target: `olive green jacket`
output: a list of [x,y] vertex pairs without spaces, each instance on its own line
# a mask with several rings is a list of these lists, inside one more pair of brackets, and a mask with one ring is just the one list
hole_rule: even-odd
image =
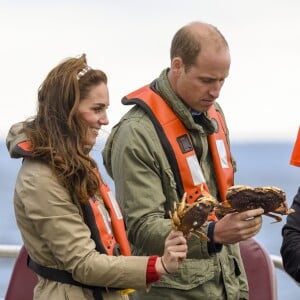
[[[148,257],[118,257],[101,254],[95,250],[95,242],[90,238],[91,233],[88,227],[84,222],[81,212],[66,189],[60,185],[48,165],[33,159],[25,159],[21,167],[17,177],[14,196],[14,204],[16,220],[22,236],[26,249],[33,260],[41,265],[68,271],[72,274],[74,279],[84,284],[105,287],[146,289],[146,273]],[[56,300],[65,299],[88,300],[94,299],[91,290],[71,285],[40,278],[34,292],[34,299]],[[27,138],[21,132],[22,124],[20,123],[10,129],[7,139],[7,146],[12,157],[16,157],[14,150],[17,143]],[[102,294],[104,300],[128,299],[127,295],[122,297],[119,292],[106,292]]]
[[[142,255],[159,254],[163,253],[164,240],[171,229],[171,224],[168,213],[173,207],[173,202],[178,199],[175,180],[170,166],[152,122],[144,111],[139,106],[134,106],[123,117],[118,124],[114,126],[103,151],[104,165],[115,183],[116,195],[124,211],[129,239],[133,246],[134,254]],[[248,288],[246,277],[239,250],[238,244],[230,245],[223,245],[221,252],[211,255],[208,251],[208,243],[192,236],[188,241],[188,256],[182,263],[178,272],[164,277],[158,282],[154,284],[147,297],[141,299],[147,299],[159,295],[160,299],[182,299],[176,296],[180,291],[185,291],[185,299],[203,299],[207,300],[226,299],[248,299]],[[217,196],[217,188],[212,161],[209,153],[206,129],[195,123],[189,110],[180,102],[173,101],[171,106],[183,122],[191,135],[197,156],[212,195]],[[220,106],[216,104],[216,108],[222,112]],[[167,290],[158,288],[170,288]]]

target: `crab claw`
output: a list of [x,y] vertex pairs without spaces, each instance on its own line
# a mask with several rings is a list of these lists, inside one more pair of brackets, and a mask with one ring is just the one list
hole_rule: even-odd
[[185,192],[182,197],[180,202],[179,209],[178,207],[179,212],[183,211],[186,205],[186,199],[187,193]]
[[291,213],[293,213],[296,211],[293,209],[289,209],[285,207],[281,206],[274,210],[275,213],[278,213],[283,215],[287,215]]

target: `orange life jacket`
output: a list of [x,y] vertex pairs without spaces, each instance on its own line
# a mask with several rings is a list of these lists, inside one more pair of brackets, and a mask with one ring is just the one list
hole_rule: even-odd
[[[202,188],[209,192],[209,190],[195,152],[189,133],[184,125],[165,101],[154,91],[147,85],[131,93],[122,99],[122,104],[138,104],[147,112],[155,127],[173,171],[180,197],[187,191],[187,201],[190,203],[194,202],[201,194]],[[211,153],[221,200],[225,201],[226,190],[233,185],[233,169],[229,147],[226,138],[226,127],[221,115],[212,105],[208,113],[210,118],[215,120],[218,131],[208,136],[208,142]]]
[[300,167],[300,128],[299,126],[297,137],[294,145],[293,148],[290,160],[290,164],[295,166]]
[[[131,254],[130,246],[128,241],[123,218],[119,205],[116,200],[112,192],[109,187],[105,184],[101,178],[99,172],[96,173],[100,183],[100,190],[103,201],[107,210],[109,214],[109,218],[105,216],[98,203],[93,200],[95,199],[89,199],[90,204],[93,209],[94,214],[97,226],[102,243],[106,247],[106,251],[109,255],[113,255],[113,251],[117,241],[117,243],[120,249],[122,255],[130,256]],[[110,228],[110,219],[112,228]]]
[[[91,235],[96,244],[96,248],[99,252],[108,254],[109,255],[116,255],[120,254],[128,256],[131,255],[130,245],[128,241],[123,218],[120,208],[113,194],[107,185],[102,180],[98,171],[94,170],[98,178],[100,185],[100,193],[106,209],[103,209],[96,197],[91,198],[88,202],[82,204],[82,209],[85,221],[91,231]],[[31,157],[31,144],[27,141],[23,141],[18,144],[16,150],[24,157]]]

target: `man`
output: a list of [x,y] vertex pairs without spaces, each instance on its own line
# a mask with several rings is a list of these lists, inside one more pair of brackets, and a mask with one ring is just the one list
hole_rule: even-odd
[[[173,38],[171,46],[171,67],[162,71],[161,75],[148,86],[143,87],[123,98],[123,104],[136,104],[113,129],[103,152],[105,166],[115,182],[116,194],[124,210],[129,238],[135,254],[143,255],[163,252],[163,240],[172,227],[169,217],[169,211],[174,209],[174,201],[179,199],[187,191],[187,202],[194,202],[201,194],[203,189],[221,201],[225,196],[226,189],[233,184],[233,176],[235,165],[230,153],[228,132],[223,113],[216,100],[229,73],[230,63],[230,54],[227,42],[220,32],[212,25],[194,21],[180,29]],[[188,255],[178,271],[161,279],[159,283],[153,285],[148,293],[139,293],[139,299],[198,299],[248,299],[248,286],[237,242],[247,239],[257,234],[261,227],[263,209],[258,209],[236,214],[229,214],[217,221],[209,221],[209,225],[203,229],[209,238],[209,242],[193,236],[188,239]]]

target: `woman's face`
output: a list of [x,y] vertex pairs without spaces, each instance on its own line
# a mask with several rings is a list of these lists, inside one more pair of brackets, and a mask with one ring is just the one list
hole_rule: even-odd
[[109,105],[109,94],[107,86],[105,83],[101,83],[93,87],[92,87],[87,97],[82,99],[78,107],[78,112],[81,119],[85,121],[88,127],[87,134],[85,141],[84,140],[85,145],[92,147],[96,143],[96,139],[99,131],[102,125],[107,125],[109,122],[107,115],[107,109]]

